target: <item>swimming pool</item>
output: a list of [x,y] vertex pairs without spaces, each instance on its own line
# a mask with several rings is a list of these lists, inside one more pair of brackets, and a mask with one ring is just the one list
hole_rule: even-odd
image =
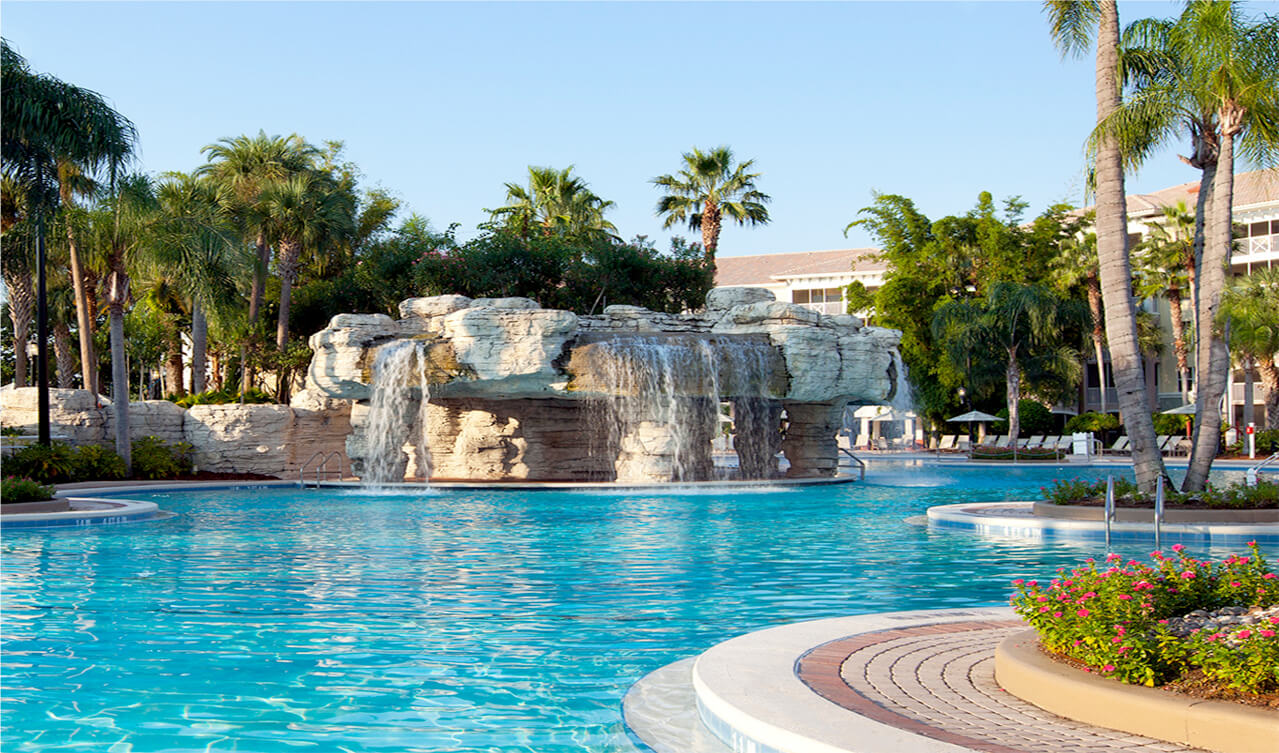
[[[6,750],[215,751],[634,751],[619,712],[622,695],[641,675],[738,634],[790,621],[877,611],[1003,604],[1010,578],[1043,576],[1101,551],[1098,543],[1061,541],[1026,543],[929,529],[903,521],[932,505],[959,501],[1025,498],[1056,476],[1114,473],[1043,468],[941,468],[874,462],[865,483],[810,488],[647,492],[451,491],[412,496],[290,489],[134,494],[179,514],[170,520],[93,528],[6,531],[0,546],[3,566],[3,735]],[[1126,545],[1124,554],[1143,554],[1149,547]]]

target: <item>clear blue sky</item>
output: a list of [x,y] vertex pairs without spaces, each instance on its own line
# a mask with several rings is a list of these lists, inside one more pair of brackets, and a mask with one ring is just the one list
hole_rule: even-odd
[[[771,225],[751,230],[725,226],[722,255],[843,248],[873,243],[859,228],[844,237],[843,228],[877,191],[905,194],[932,218],[969,210],[980,190],[1025,197],[1033,215],[1057,200],[1082,201],[1082,144],[1094,118],[1092,60],[1062,59],[1052,46],[1038,2],[854,3],[54,3],[5,1],[0,12],[3,35],[38,70],[97,91],[135,122],[141,134],[141,168],[147,171],[189,170],[204,162],[199,148],[220,138],[245,133],[300,134],[313,142],[340,138],[370,184],[386,188],[440,229],[458,221],[463,239],[504,199],[503,182],[525,180],[527,165],[574,166],[596,193],[617,203],[610,216],[625,237],[646,233],[665,248],[668,235],[652,212],[659,194],[648,180],[680,168],[680,154],[693,146],[730,145],[740,158],[755,158],[762,190],[773,196]],[[1130,192],[1146,192],[1198,178],[1169,149],[1129,181]],[[1176,14],[1180,5],[1166,2],[1120,3],[1121,21]],[[1249,11],[1279,11],[1275,3],[1252,3]]]

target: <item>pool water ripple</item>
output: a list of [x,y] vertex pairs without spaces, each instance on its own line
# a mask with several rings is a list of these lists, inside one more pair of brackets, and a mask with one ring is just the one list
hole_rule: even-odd
[[876,463],[867,484],[718,492],[627,493],[450,491],[408,495],[286,490],[210,491],[145,495],[178,517],[137,526],[7,532],[0,546],[3,568],[3,735],[6,750],[215,751],[634,751],[621,722],[620,701],[627,687],[649,671],[744,632],[790,621],[877,611],[1003,604],[1012,577],[1042,577],[1100,551],[1096,543],[1058,541],[1034,543],[934,531],[903,521],[937,503],[1025,498],[1063,471],[1043,467],[1007,473]]

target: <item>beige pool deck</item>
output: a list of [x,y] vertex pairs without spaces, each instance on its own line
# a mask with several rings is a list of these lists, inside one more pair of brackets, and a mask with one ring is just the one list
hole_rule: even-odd
[[[1005,691],[995,679],[996,646],[1027,629],[1008,608],[885,613],[791,624],[752,633],[721,643],[696,658],[670,664],[638,683],[624,700],[624,714],[631,731],[657,753],[724,753],[961,753],[968,750],[989,753],[1166,753],[1207,750],[1067,719],[1044,710]],[[1243,714],[1274,723],[1274,741],[1279,746],[1279,714],[1248,708]],[[1165,696],[1176,705],[1174,694],[1142,688],[1146,692]],[[1129,689],[1112,680],[1090,677],[1094,681]]]

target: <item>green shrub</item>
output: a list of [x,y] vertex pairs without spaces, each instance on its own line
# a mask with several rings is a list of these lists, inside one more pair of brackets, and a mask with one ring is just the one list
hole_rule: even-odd
[[[196,394],[191,394],[181,397],[169,396],[167,399],[184,408],[189,408],[194,405],[211,404],[224,404],[239,403],[241,399],[240,393],[224,390],[211,390]],[[274,398],[263,390],[256,388],[251,388],[243,393],[244,404],[264,404],[276,402]]]
[[1118,429],[1120,425],[1118,417],[1110,413],[1087,412],[1076,416],[1072,416],[1066,423],[1064,429],[1065,433],[1086,432],[1098,433],[1105,431]]
[[[1048,408],[1037,401],[1023,398],[1019,403],[1020,433],[1022,437],[1055,433],[1056,419]],[[1004,407],[996,415],[1006,420],[992,424],[991,432],[998,435],[1007,434],[1009,430],[1008,417],[1008,410]]]
[[1011,447],[973,447],[971,455],[973,460],[1059,460],[1064,456],[1064,452],[1059,450],[1038,448],[1032,449],[1018,449],[1015,453]]
[[[1182,492],[1170,487],[1165,488],[1165,504],[1170,507],[1200,504],[1216,509],[1270,509],[1279,508],[1279,483],[1261,480],[1256,486],[1250,487],[1240,482],[1223,488],[1209,487],[1202,491]],[[1054,480],[1052,487],[1040,487],[1044,498],[1056,504],[1073,504],[1104,500],[1106,480],[1084,480],[1076,478],[1068,480]],[[1117,505],[1135,507],[1140,506],[1153,507],[1155,495],[1142,493],[1135,483],[1125,478],[1114,478],[1114,492]]]
[[43,485],[31,479],[11,476],[0,479],[0,501],[6,504],[47,500],[53,498],[55,491],[52,486]]
[[1279,689],[1279,641],[1273,628],[1279,617],[1257,627],[1225,633],[1196,633],[1186,640],[1173,635],[1166,626],[1169,620],[1197,609],[1212,610],[1225,606],[1266,607],[1279,603],[1279,583],[1253,541],[1250,555],[1229,557],[1219,564],[1189,556],[1182,545],[1173,545],[1174,558],[1153,551],[1154,566],[1109,554],[1103,570],[1090,558],[1084,566],[1068,572],[1062,569],[1046,588],[1034,580],[1015,580],[1011,603],[1018,614],[1036,629],[1045,648],[1081,662],[1099,673],[1130,683],[1152,686],[1172,680],[1190,670],[1201,669],[1207,675],[1245,692],[1258,693]]
[[74,479],[78,481],[89,480],[114,480],[123,479],[127,475],[124,461],[118,454],[108,447],[96,445],[87,445],[76,449],[75,457]]
[[1187,419],[1193,419],[1193,416],[1179,415],[1171,415],[1160,413],[1154,413],[1152,416],[1156,435],[1184,435],[1186,430]]
[[13,426],[4,426],[0,428],[0,436],[23,436],[25,433],[21,427]]
[[5,464],[6,470],[16,476],[24,477],[45,483],[61,483],[75,480],[76,458],[74,450],[68,444],[53,441],[50,445],[33,444],[17,450]]
[[170,446],[156,436],[148,436],[132,442],[132,461],[134,478],[143,479],[164,479],[192,472],[191,454],[193,447],[189,444],[181,441]]

